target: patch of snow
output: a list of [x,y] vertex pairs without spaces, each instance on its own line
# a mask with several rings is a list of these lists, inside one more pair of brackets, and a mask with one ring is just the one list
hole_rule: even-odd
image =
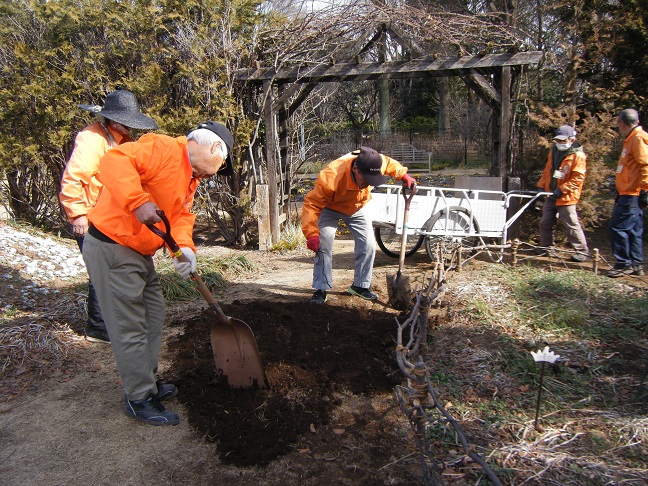
[[[76,247],[70,248],[51,238],[30,234],[7,225],[2,225],[0,232],[0,264],[15,269],[20,272],[22,276],[34,282],[43,282],[56,279],[69,280],[87,274],[81,254]],[[12,274],[8,273],[2,276],[6,279],[10,279]]]

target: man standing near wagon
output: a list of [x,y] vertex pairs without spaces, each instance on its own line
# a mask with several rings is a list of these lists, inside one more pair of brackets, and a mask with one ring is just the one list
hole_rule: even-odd
[[554,143],[548,156],[546,164],[537,186],[540,191],[551,192],[543,204],[543,211],[539,226],[541,248],[536,253],[541,254],[551,254],[555,244],[554,235],[554,229],[558,217],[566,229],[568,241],[577,252],[572,255],[571,259],[579,263],[587,260],[589,252],[585,236],[578,219],[576,207],[580,197],[586,174],[586,156],[580,144],[575,142],[576,134],[575,130],[569,125],[563,125],[557,129],[554,139]]
[[156,377],[165,311],[164,299],[152,257],[163,244],[162,239],[144,226],[162,222],[157,210],[165,212],[184,257],[182,261],[174,257],[173,262],[177,272],[187,279],[196,268],[195,247],[192,238],[195,215],[190,212],[199,180],[217,174],[232,175],[232,154],[233,137],[224,125],[210,121],[201,124],[186,136],[176,138],[150,133],[143,136],[136,142],[125,143],[111,150],[101,159],[99,180],[104,185],[101,195],[87,216],[90,223],[83,247],[83,257],[98,296],[125,394],[124,414],[152,425],[175,425],[179,423],[178,415],[165,409],[161,402],[174,397],[177,392],[175,385],[158,383]]
[[403,186],[410,188],[416,185],[414,178],[407,174],[407,169],[398,162],[368,147],[360,147],[360,149],[347,154],[329,164],[319,173],[315,186],[305,197],[302,212],[302,230],[307,242],[307,247],[315,253],[312,285],[315,291],[310,302],[322,305],[327,299],[327,291],[332,289],[332,252],[334,239],[340,218],[347,225],[354,238],[355,271],[353,284],[347,290],[350,294],[369,300],[375,300],[379,297],[370,290],[376,248],[375,239],[371,219],[363,209],[371,197],[371,187],[383,184],[385,174],[403,182]]
[[[71,225],[72,231],[80,250],[82,250],[84,238],[88,228],[87,214],[95,204],[102,186],[98,179],[100,159],[112,147],[131,141],[130,134],[131,129],[154,130],[160,128],[153,119],[141,113],[139,105],[134,94],[125,90],[117,90],[106,95],[103,106],[82,104],[78,107],[97,115],[98,120],[84,128],[75,138],[74,148],[63,174],[59,198]],[[88,281],[88,294],[86,302],[88,319],[85,331],[86,339],[92,342],[109,343],[110,341],[93,284]]]
[[609,232],[613,256],[616,260],[614,268],[608,271],[606,275],[613,278],[629,275],[644,276],[642,243],[643,229],[643,213],[648,204],[648,135],[639,124],[639,113],[633,109],[623,109],[619,115],[617,122],[619,133],[624,139],[621,155],[616,170],[616,188],[618,193],[609,225]]

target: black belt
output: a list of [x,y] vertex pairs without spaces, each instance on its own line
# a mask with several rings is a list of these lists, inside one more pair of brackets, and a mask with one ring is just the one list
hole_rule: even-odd
[[99,230],[91,223],[89,226],[88,233],[97,239],[104,242],[116,244],[116,242],[106,235]]

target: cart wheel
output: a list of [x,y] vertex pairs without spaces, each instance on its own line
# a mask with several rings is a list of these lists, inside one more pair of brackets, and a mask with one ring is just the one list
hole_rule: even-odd
[[[426,232],[434,230],[442,232],[461,233],[459,232],[472,233],[478,233],[479,229],[477,221],[473,218],[471,227],[470,211],[465,208],[456,206],[452,206],[445,210],[439,212],[434,215],[425,223],[424,228]],[[437,261],[437,248],[440,246],[443,250],[443,258],[446,266],[451,266],[454,252],[460,245],[464,247],[471,247],[480,245],[484,241],[479,237],[474,236],[468,237],[464,237],[437,235],[429,235],[425,237],[425,247],[428,255],[432,261]],[[446,219],[446,212],[448,215]]]
[[[375,235],[376,241],[381,250],[388,256],[394,258],[399,258],[400,254],[401,239],[401,235],[396,233],[394,226],[380,226],[375,228]],[[408,257],[414,254],[421,246],[425,238],[424,235],[407,235],[405,257]]]

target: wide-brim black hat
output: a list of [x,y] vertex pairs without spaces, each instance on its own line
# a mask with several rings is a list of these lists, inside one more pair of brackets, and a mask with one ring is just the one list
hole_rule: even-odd
[[217,135],[223,140],[227,147],[227,157],[224,164],[217,172],[218,175],[229,176],[233,174],[233,166],[231,157],[234,140],[232,135],[225,125],[212,121],[207,121],[198,125],[197,129],[206,129],[211,131]]
[[78,106],[84,110],[91,112],[121,124],[129,128],[154,130],[159,128],[156,122],[151,118],[141,113],[140,107],[134,94],[125,90],[116,90],[106,96],[104,106],[82,104]]

